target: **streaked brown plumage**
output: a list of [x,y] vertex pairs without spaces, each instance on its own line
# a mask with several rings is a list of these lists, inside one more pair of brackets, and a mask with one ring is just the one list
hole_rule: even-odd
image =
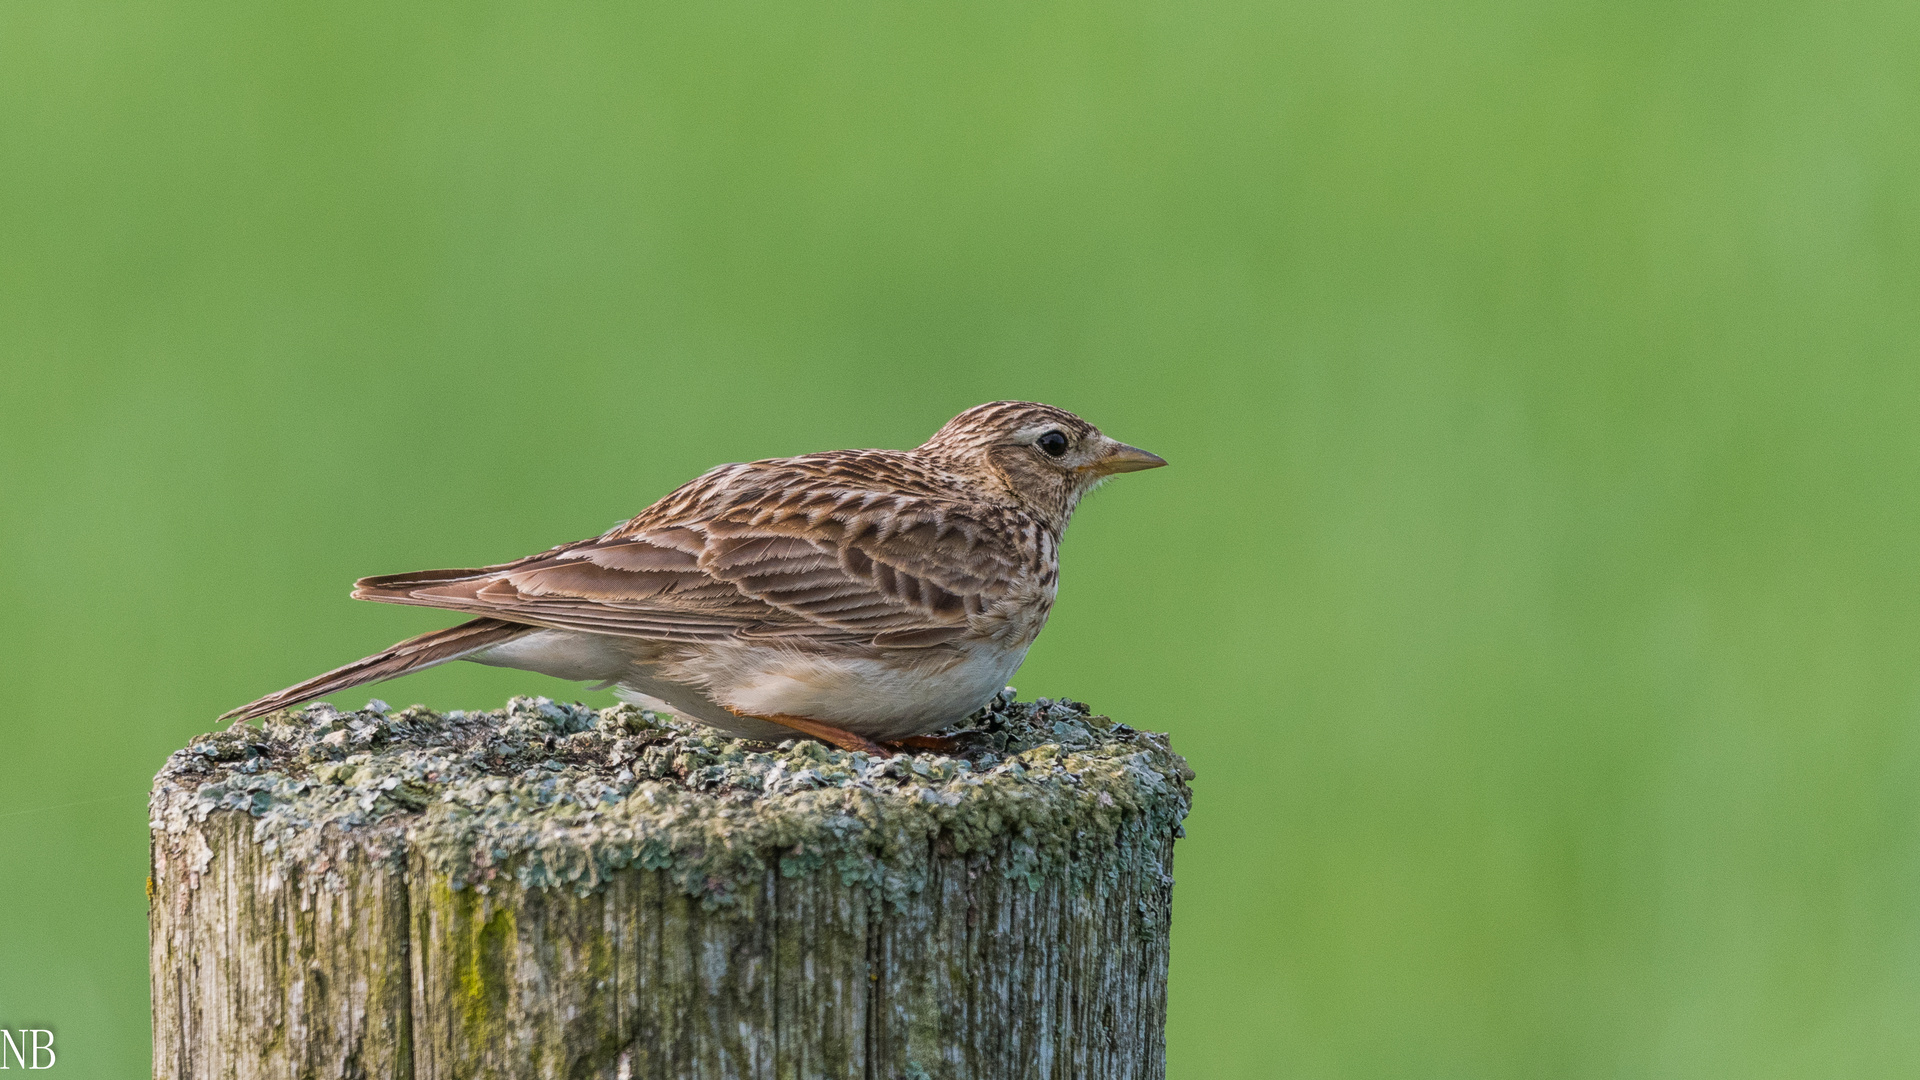
[[458,658],[615,686],[622,697],[665,707],[744,738],[780,739],[800,730],[851,747],[927,734],[982,705],[1010,677],[1046,620],[1057,591],[1059,539],[1080,497],[1112,474],[1164,465],[1158,457],[1114,441],[1065,410],[1029,402],[995,402],[963,412],[915,451],[849,450],[721,466],[692,481],[606,534],[497,566],[362,578],[354,598],[450,609],[481,617],[422,636],[231,711],[224,718],[247,719],[333,692]]

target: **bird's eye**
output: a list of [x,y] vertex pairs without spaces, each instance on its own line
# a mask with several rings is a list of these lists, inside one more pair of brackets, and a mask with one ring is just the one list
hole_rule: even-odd
[[1059,458],[1066,452],[1068,445],[1068,439],[1060,432],[1056,430],[1047,432],[1036,440],[1035,445],[1050,457]]

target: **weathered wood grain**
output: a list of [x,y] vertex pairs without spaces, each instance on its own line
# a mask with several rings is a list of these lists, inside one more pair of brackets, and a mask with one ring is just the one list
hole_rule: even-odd
[[[1103,751],[1096,717],[1061,737],[1097,732],[1077,749],[1013,735],[983,741],[973,772],[946,758],[878,773],[879,763],[824,757],[816,747],[700,758],[680,730],[634,736],[630,715],[566,762],[502,771],[520,785],[477,789],[494,814],[570,769],[590,795],[600,752],[619,765],[628,742],[681,770],[689,786],[737,765],[739,794],[679,800],[643,781],[574,803],[529,801],[541,843],[516,857],[512,830],[475,831],[476,813],[457,810],[460,760],[519,763],[496,732],[413,712],[389,725],[362,756],[329,754],[338,719],[198,742],[156,782],[153,858],[152,961],[156,1077],[681,1080],[1161,1078],[1172,851],[1186,797],[1184,766],[1159,741],[1114,727]],[[740,823],[787,797],[792,818],[752,836],[782,838],[780,848],[710,851],[733,836],[701,813]],[[841,778],[842,788],[776,793],[804,765]],[[821,815],[846,844],[819,843],[808,815]],[[559,744],[526,724],[526,744],[543,756]],[[526,884],[532,868],[566,883]],[[476,720],[510,730],[514,713]],[[757,796],[745,777],[757,768],[767,778]],[[1071,832],[1048,830],[1071,812]]]
[[[152,847],[150,963],[155,1020],[154,1065],[155,1076],[245,1080],[256,1078],[413,1077],[408,891],[397,849],[378,842],[330,843],[316,871],[292,869],[267,855],[252,839],[253,821],[245,813],[223,812],[180,834],[155,836]],[[321,887],[315,875],[335,877],[335,888]]]

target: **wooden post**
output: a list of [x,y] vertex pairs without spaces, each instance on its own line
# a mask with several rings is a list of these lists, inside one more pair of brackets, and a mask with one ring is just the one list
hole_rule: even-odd
[[1162,1078],[1172,849],[1189,802],[1189,770],[1160,735],[1135,731],[1070,702],[1013,703],[1009,692],[969,722],[956,754],[871,759],[802,740],[775,747],[729,740],[626,705],[603,711],[518,698],[500,713],[339,711],[323,705],[193,740],[157,776],[152,801],[151,952],[155,1076],[167,1078],[757,1078]]

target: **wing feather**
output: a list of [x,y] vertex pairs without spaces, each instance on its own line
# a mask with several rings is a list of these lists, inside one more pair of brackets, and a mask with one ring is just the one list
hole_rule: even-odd
[[[499,566],[368,578],[356,584],[355,597],[465,611],[514,622],[648,638],[707,640],[731,636],[788,636],[867,641],[891,647],[926,647],[955,639],[1037,575],[1031,518],[1004,505],[955,501],[953,480],[932,475],[903,453],[860,451],[721,467],[674,493],[610,533]],[[864,490],[849,483],[863,472],[841,458],[886,455],[884,462],[866,461],[866,476],[882,478],[898,490]]]

